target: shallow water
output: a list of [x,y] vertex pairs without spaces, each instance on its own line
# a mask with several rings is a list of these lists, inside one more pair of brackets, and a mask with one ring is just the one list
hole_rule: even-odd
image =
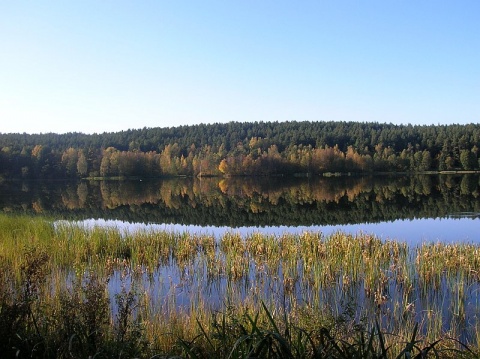
[[97,226],[117,228],[122,231],[133,232],[141,230],[164,230],[170,232],[186,232],[213,235],[217,238],[231,232],[240,234],[244,236],[254,233],[281,235],[285,233],[300,234],[309,231],[319,232],[328,235],[339,231],[354,235],[360,233],[372,234],[384,240],[394,240],[407,243],[410,247],[427,242],[458,243],[471,243],[480,244],[480,218],[469,215],[465,217],[458,215],[450,218],[438,218],[403,220],[398,220],[387,222],[354,224],[348,225],[314,226],[303,226],[241,227],[233,228],[225,226],[221,227],[211,226],[201,226],[177,224],[155,224],[133,223],[116,220],[90,219],[74,222],[87,227]]

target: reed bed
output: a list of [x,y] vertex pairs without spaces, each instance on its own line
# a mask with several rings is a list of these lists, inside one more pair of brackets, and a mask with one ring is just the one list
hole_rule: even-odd
[[182,233],[142,230],[131,234],[115,228],[85,227],[74,223],[54,221],[38,217],[0,215],[0,351],[21,357],[151,357],[155,355],[195,357],[317,357],[322,358],[359,357],[391,357],[431,353],[443,357],[478,357],[480,301],[479,290],[480,258],[478,245],[427,243],[410,249],[405,243],[381,240],[370,234],[349,235],[339,232],[329,236],[311,232],[301,234],[265,235],[256,233],[243,237],[233,231],[219,238],[187,232]]

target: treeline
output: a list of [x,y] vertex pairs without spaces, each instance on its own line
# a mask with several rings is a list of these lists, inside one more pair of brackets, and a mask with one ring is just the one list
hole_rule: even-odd
[[306,173],[315,175],[327,172],[409,172],[467,170],[479,170],[480,125],[435,125],[423,126],[346,122],[271,122],[234,123],[186,126],[167,128],[148,128],[118,132],[88,135],[79,133],[57,134],[0,134],[0,176],[7,178],[67,178],[125,176],[155,177],[184,175],[188,176],[249,175],[255,176]]

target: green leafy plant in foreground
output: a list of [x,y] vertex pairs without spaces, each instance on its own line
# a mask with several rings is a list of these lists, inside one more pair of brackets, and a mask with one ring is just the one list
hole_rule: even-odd
[[12,282],[13,273],[8,262],[0,259],[1,264],[0,281],[1,288],[0,297],[0,352],[8,356],[18,356],[22,349],[26,348],[28,352],[34,352],[40,349],[43,339],[42,329],[40,325],[40,319],[37,314],[37,307],[41,290],[41,286],[45,280],[46,274],[46,265],[48,261],[48,255],[44,252],[38,250],[34,248],[30,248],[25,250],[23,262],[21,265],[21,286],[14,286]]
[[[46,253],[29,251],[24,258],[21,286],[15,290],[14,283],[9,281],[3,264],[0,310],[0,325],[2,332],[0,343],[4,357],[57,358],[144,358],[179,356],[189,358],[321,358],[429,358],[478,358],[478,353],[468,347],[457,342],[462,350],[445,347],[446,339],[425,343],[424,339],[418,338],[418,324],[408,339],[396,337],[397,345],[394,349],[387,337],[394,335],[383,332],[377,322],[369,331],[358,325],[347,329],[343,321],[307,328],[292,322],[282,310],[273,312],[262,302],[261,310],[239,314],[237,307],[229,307],[213,316],[211,322],[203,322],[197,319],[197,334],[191,339],[179,335],[176,347],[167,352],[152,349],[147,342],[135,313],[139,297],[134,288],[123,288],[116,298],[117,314],[111,319],[106,286],[107,282],[93,273],[87,272],[78,280],[74,281],[70,291],[63,293],[59,301],[58,311],[51,312],[40,299],[37,285],[44,280]],[[46,322],[50,324],[41,326],[39,322]]]
[[[59,358],[144,358],[178,356],[193,358],[414,358],[478,358],[478,328],[474,322],[463,344],[449,337],[460,338],[457,321],[463,318],[459,309],[451,325],[455,329],[442,332],[443,317],[434,318],[433,326],[426,325],[408,309],[415,299],[412,295],[415,282],[421,296],[445,277],[458,290],[455,304],[460,309],[465,297],[463,287],[474,285],[478,279],[478,246],[425,244],[408,257],[408,248],[395,242],[382,242],[371,236],[350,237],[339,233],[324,239],[319,233],[296,236],[269,237],[258,234],[243,238],[239,235],[225,236],[218,245],[211,237],[160,232],[144,232],[123,237],[118,231],[63,226],[51,229],[39,218],[17,220],[0,215],[0,224],[5,224],[8,233],[0,231],[0,357]],[[196,285],[200,280],[227,281],[226,304],[212,305],[209,294],[201,295]],[[158,267],[169,268],[172,261],[184,275],[179,282],[163,282],[170,292],[160,295],[151,289],[161,272]],[[404,300],[388,307],[388,284],[401,283]],[[256,275],[251,296],[243,297],[242,286],[251,275]],[[340,294],[336,296],[308,296],[297,301],[298,289],[313,293]],[[193,293],[187,308],[177,304],[177,294]],[[258,283],[277,277],[276,290]],[[359,305],[355,298],[357,292],[367,296]],[[437,306],[425,308],[435,315]],[[281,265],[282,276],[276,268]]]
[[262,303],[263,313],[267,319],[266,323],[261,324],[259,311],[253,316],[245,314],[244,321],[229,317],[226,313],[220,313],[220,322],[216,317],[209,331],[198,321],[200,334],[191,341],[179,339],[179,344],[185,357],[197,359],[212,357],[234,359],[259,358],[317,358],[344,359],[357,358],[386,359],[393,358],[397,359],[406,358],[477,358],[479,353],[475,353],[468,347],[459,343],[463,350],[445,348],[441,345],[442,340],[438,340],[432,343],[426,343],[417,338],[418,330],[418,323],[414,328],[412,335],[408,340],[397,338],[400,345],[400,352],[394,353],[391,346],[387,345],[386,334],[382,332],[378,323],[368,331],[358,327],[351,334],[349,338],[332,335],[331,330],[325,327],[310,331],[291,324],[286,319],[276,320],[266,306]]

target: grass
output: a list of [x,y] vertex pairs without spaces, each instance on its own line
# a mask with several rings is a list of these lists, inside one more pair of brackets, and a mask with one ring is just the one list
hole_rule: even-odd
[[0,349],[7,357],[76,358],[162,357],[177,356],[199,358],[216,356],[220,358],[284,357],[297,358],[354,358],[460,357],[475,358],[479,356],[478,343],[480,328],[476,318],[480,313],[478,284],[480,270],[479,247],[471,244],[424,244],[414,248],[395,241],[382,241],[369,234],[348,235],[340,232],[326,237],[319,233],[274,236],[254,234],[244,237],[232,232],[218,239],[207,235],[144,230],[134,233],[126,233],[114,228],[87,228],[67,222],[55,222],[39,217],[0,215]]

